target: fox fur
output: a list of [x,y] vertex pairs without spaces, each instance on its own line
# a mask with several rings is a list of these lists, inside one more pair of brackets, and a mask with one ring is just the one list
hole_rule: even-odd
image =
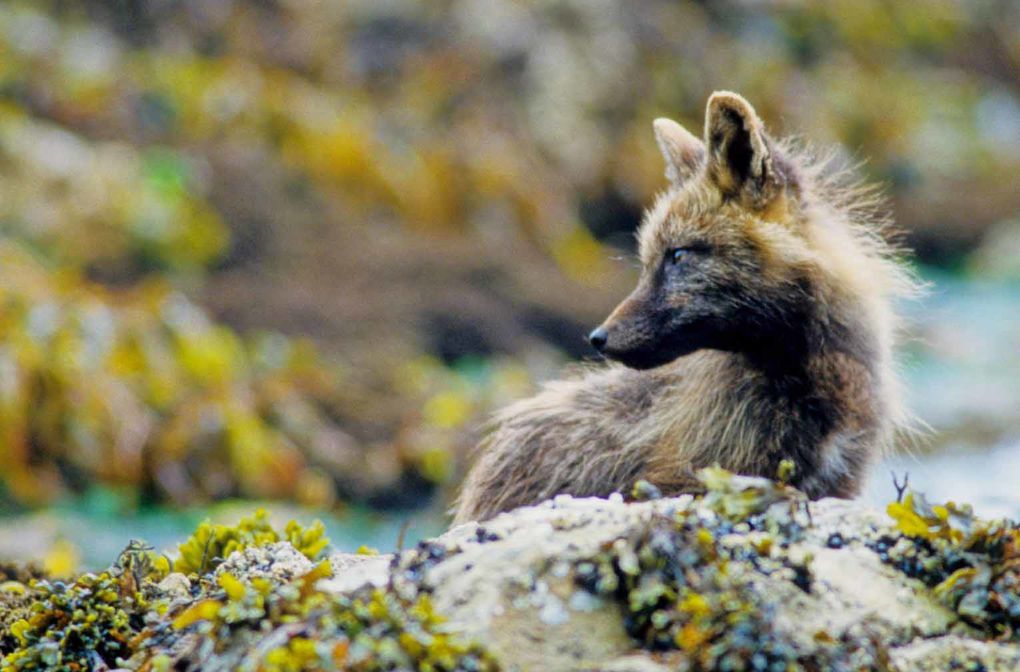
[[668,119],[655,120],[654,133],[664,156],[669,187],[646,213],[637,235],[643,272],[637,287],[590,337],[611,363],[584,368],[498,413],[465,481],[456,506],[455,522],[479,520],[560,494],[599,496],[628,491],[639,478],[649,481],[667,495],[697,490],[694,470],[715,464],[742,474],[775,476],[781,460],[792,459],[796,467],[793,483],[813,498],[856,496],[870,461],[887,446],[903,420],[892,356],[898,327],[893,302],[916,288],[898,249],[886,241],[887,221],[877,192],[794,142],[773,140],[751,105],[736,93],[716,92],[708,100],[703,141]]

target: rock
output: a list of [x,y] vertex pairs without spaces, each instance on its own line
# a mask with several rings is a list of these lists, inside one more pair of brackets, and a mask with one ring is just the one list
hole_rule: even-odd
[[175,572],[168,575],[158,583],[157,588],[159,594],[169,599],[177,599],[186,598],[190,595],[191,583],[189,579],[182,573]]
[[920,672],[942,672],[946,670],[982,670],[995,671],[1020,670],[1020,648],[1015,644],[987,642],[978,642],[962,637],[950,635],[927,640],[923,639],[895,649],[891,653],[892,661],[898,670],[916,670]]
[[383,670],[642,672],[732,670],[880,670],[887,672],[1020,669],[1020,525],[979,519],[963,505],[933,506],[917,493],[907,493],[884,513],[845,499],[811,502],[789,485],[710,469],[700,472],[705,494],[627,503],[621,497],[577,499],[566,496],[504,514],[482,524],[464,524],[398,555],[333,555],[327,563],[313,563],[285,542],[237,551],[210,575],[199,577],[190,594],[154,615],[152,636],[132,663],[180,670],[311,669],[325,661],[340,669]]
[[214,577],[227,573],[243,581],[249,582],[255,577],[268,579],[274,583],[284,583],[306,574],[312,567],[311,561],[287,542],[278,542],[262,546],[252,546],[232,554],[215,569]]
[[[635,647],[623,627],[623,614],[618,606],[577,588],[572,581],[571,563],[597,553],[603,544],[621,536],[632,526],[676,505],[669,500],[632,506],[605,500],[559,498],[555,505],[524,508],[480,525],[472,524],[457,527],[439,538],[449,549],[459,551],[426,573],[424,583],[432,592],[435,607],[449,619],[449,626],[469,638],[484,642],[500,661],[512,661],[523,669],[583,669],[630,651]],[[579,639],[578,632],[589,633]]]
[[333,578],[323,580],[318,583],[320,588],[340,593],[351,591],[363,585],[383,586],[389,578],[389,569],[393,555],[365,555],[341,553],[330,556],[330,562],[333,572]]
[[[697,632],[675,651],[659,655],[647,652],[628,626],[629,608],[617,589],[600,592],[585,587],[580,570],[614,557],[610,566],[634,573],[636,586],[642,584],[646,553],[683,519],[697,538],[700,530],[725,531],[715,541],[705,538],[713,553],[728,552],[726,575],[750,602],[746,625],[769,642],[774,656],[787,651],[837,666],[837,662],[888,659],[897,672],[950,669],[951,661],[979,661],[988,669],[1012,669],[1020,655],[1017,643],[991,643],[944,604],[928,586],[881,559],[890,540],[901,536],[888,515],[845,500],[775,502],[754,524],[727,522],[701,498],[687,496],[639,503],[567,497],[510,512],[485,523],[460,525],[413,552],[355,560],[353,556],[335,556],[336,578],[319,582],[320,589],[342,593],[411,576],[428,595],[450,631],[483,644],[505,670],[604,670],[644,672],[688,668],[684,650],[699,651]],[[756,479],[734,479],[735,488],[767,488]],[[714,579],[701,582],[709,604]],[[717,640],[739,652],[740,640],[727,644],[728,634]],[[642,594],[634,589],[631,601]]]

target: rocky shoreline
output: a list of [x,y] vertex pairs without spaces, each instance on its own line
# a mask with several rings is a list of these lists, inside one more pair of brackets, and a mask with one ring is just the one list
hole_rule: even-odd
[[290,526],[281,535],[249,520],[234,528],[209,528],[182,546],[182,557],[173,564],[138,545],[106,572],[63,583],[27,578],[4,583],[8,607],[0,635],[4,670],[32,669],[31,664],[69,664],[90,642],[123,642],[123,647],[93,647],[77,669],[198,670],[588,670],[648,672],[671,670],[1020,670],[1020,525],[976,519],[965,506],[930,506],[919,493],[906,493],[884,513],[844,499],[809,502],[791,486],[710,469],[700,474],[707,491],[703,495],[661,499],[652,489],[636,489],[637,501],[561,498],[460,527],[394,555],[326,554],[319,530]]

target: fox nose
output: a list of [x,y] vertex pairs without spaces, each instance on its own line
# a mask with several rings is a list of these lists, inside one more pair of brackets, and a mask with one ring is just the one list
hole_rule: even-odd
[[589,334],[588,339],[593,348],[600,352],[604,349],[608,339],[608,334],[605,328],[598,327]]

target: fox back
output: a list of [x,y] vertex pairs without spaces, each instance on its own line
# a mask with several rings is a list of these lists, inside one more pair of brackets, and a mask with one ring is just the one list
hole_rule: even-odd
[[643,478],[670,495],[696,490],[695,469],[715,464],[743,474],[774,476],[783,458],[795,461],[794,483],[812,497],[857,495],[870,460],[888,444],[901,419],[892,355],[897,326],[892,302],[916,287],[885,236],[887,225],[877,193],[792,142],[773,140],[749,102],[734,93],[717,92],[708,100],[703,141],[668,119],[654,121],[655,136],[666,161],[669,187],[646,213],[638,234],[642,272],[637,287],[590,336],[591,344],[612,363],[583,369],[497,415],[458,498],[456,521],[479,519],[557,495],[602,496],[627,489]]

